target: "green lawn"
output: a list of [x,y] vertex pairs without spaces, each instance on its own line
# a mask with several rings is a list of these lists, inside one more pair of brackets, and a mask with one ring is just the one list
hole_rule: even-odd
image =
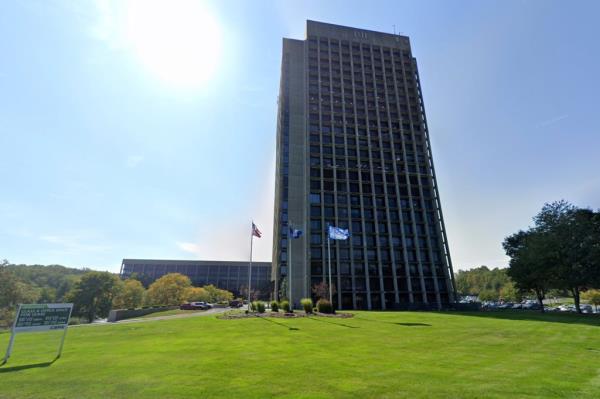
[[[13,356],[8,364],[0,368],[0,398],[202,398],[207,397],[244,398],[291,397],[298,398],[367,397],[390,398],[406,397],[435,398],[564,398],[600,398],[600,318],[563,314],[540,315],[526,312],[486,313],[358,312],[352,319],[329,319],[325,318],[220,320],[210,316],[116,325],[78,326],[69,330],[62,358],[50,364],[59,337],[57,333],[31,333],[18,335]],[[10,334],[1,333],[0,348],[4,351]]]

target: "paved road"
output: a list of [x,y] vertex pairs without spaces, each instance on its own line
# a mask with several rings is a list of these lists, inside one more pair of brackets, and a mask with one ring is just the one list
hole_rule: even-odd
[[135,318],[122,320],[114,323],[106,323],[109,324],[113,324],[130,323],[150,321],[163,320],[184,318],[197,317],[219,314],[231,309],[229,308],[214,308],[204,311],[194,312],[174,315],[160,316],[153,317]]
[[193,312],[186,314],[181,314],[161,316],[152,317],[136,318],[127,319],[109,323],[105,321],[101,322],[97,322],[89,324],[85,324],[75,325],[69,326],[69,328],[73,327],[86,326],[107,325],[122,324],[144,322],[162,320],[175,319],[197,317],[213,315],[222,313],[232,308],[213,308],[206,311]]

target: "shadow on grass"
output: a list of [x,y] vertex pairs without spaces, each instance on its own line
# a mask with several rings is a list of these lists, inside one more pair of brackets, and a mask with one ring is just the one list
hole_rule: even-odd
[[53,359],[53,360],[48,362],[40,363],[25,365],[10,367],[0,367],[0,373],[5,373],[18,371],[30,369],[35,368],[41,368],[48,367],[54,363],[58,358],[58,356]]
[[306,318],[315,321],[317,321],[325,323],[332,324],[348,328],[361,328],[357,326],[353,326],[341,323],[336,323],[328,320],[322,319],[320,319],[316,317],[308,317]]
[[394,322],[381,320],[372,319],[368,318],[358,317],[355,316],[354,318],[357,319],[371,322],[375,322],[389,324],[398,325],[408,327],[429,327],[433,326],[431,324],[423,323],[398,322]]
[[262,317],[258,317],[258,318],[263,320],[286,328],[291,331],[295,331],[299,330],[299,328],[293,327],[288,326],[287,324],[276,321],[270,318]]
[[583,314],[557,313],[547,312],[543,313],[534,311],[522,310],[518,311],[506,310],[497,310],[495,311],[486,311],[458,312],[454,311],[446,312],[438,312],[441,314],[455,315],[510,320],[518,320],[531,321],[548,322],[570,324],[579,324],[600,327],[600,315],[594,314]]

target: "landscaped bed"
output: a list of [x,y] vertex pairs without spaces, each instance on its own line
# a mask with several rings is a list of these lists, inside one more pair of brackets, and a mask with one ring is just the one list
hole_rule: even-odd
[[316,317],[341,318],[350,318],[354,316],[352,313],[340,313],[340,312],[333,314],[319,313],[321,312],[306,313],[301,311],[297,311],[292,313],[284,312],[266,312],[262,313],[254,312],[249,312],[247,313],[243,311],[236,310],[232,311],[226,312],[218,316],[219,319],[237,319],[261,317],[286,318]]

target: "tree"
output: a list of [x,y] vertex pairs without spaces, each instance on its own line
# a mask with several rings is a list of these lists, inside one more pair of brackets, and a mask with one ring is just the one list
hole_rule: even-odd
[[199,287],[189,287],[186,296],[188,301],[192,301],[211,302],[209,293],[206,289]]
[[458,293],[462,295],[475,295],[482,299],[482,295],[491,300],[496,299],[501,296],[502,288],[513,283],[508,276],[506,269],[502,269],[498,268],[490,269],[485,265],[465,271],[460,271],[456,274],[455,279]]
[[589,303],[595,306],[596,310],[598,310],[598,306],[600,306],[600,290],[596,289],[592,289],[585,292],[581,295],[583,299],[587,300]]
[[[261,295],[262,294],[260,290],[255,288],[256,289],[251,289],[250,296],[251,296],[250,300],[253,301],[258,300]],[[248,299],[248,286],[243,284],[240,288],[240,294],[243,299],[246,300]]]
[[552,265],[552,272],[555,288],[568,289],[573,297],[577,311],[581,314],[580,303],[580,295],[582,291],[600,282],[600,213],[596,213],[589,209],[577,208],[563,200],[545,205],[534,219],[537,231],[544,233],[553,254]]
[[233,294],[227,290],[223,290],[218,288],[213,285],[207,285],[202,288],[206,290],[209,295],[210,300],[208,301],[214,303],[223,302],[227,302],[233,299]]
[[279,300],[284,300],[288,299],[289,290],[287,277],[283,277],[281,280],[280,284],[279,293]]
[[481,301],[494,301],[498,300],[499,296],[498,292],[489,289],[485,289],[485,290],[480,291],[478,295],[478,299]]
[[73,288],[68,297],[74,304],[74,312],[79,315],[86,317],[91,324],[97,317],[106,317],[111,309],[113,300],[118,294],[122,288],[122,283],[118,277],[108,272],[103,272],[91,271],[83,275]]
[[18,303],[31,303],[36,302],[39,297],[39,291],[34,287],[23,282],[7,269],[3,267],[0,267],[0,308],[15,308]]
[[505,301],[510,302],[521,302],[523,298],[522,294],[516,287],[514,283],[511,281],[501,287],[499,294],[499,298]]
[[20,280],[8,267],[9,264],[7,260],[3,260],[0,264],[0,327],[9,327],[14,319],[16,307],[19,303],[33,303],[37,301],[40,295],[39,290],[31,285]]
[[[320,299],[324,299],[329,300],[329,286],[326,282],[322,282],[317,284],[313,285],[312,291],[315,296],[316,296],[317,300]],[[336,289],[335,284],[332,284],[332,295],[333,297],[336,293]]]
[[191,280],[186,276],[179,273],[170,273],[163,276],[150,285],[146,294],[146,303],[153,305],[179,305],[187,300],[188,289],[191,287]]
[[533,291],[538,299],[542,313],[544,311],[543,302],[546,292],[551,286],[552,276],[548,269],[549,257],[553,254],[548,245],[548,240],[545,234],[530,229],[529,231],[521,231],[506,238],[503,243],[506,254],[511,258],[509,264],[508,275],[514,282],[516,288],[523,292]]
[[145,289],[140,281],[132,279],[128,279],[124,281],[123,286],[119,293],[116,296],[113,301],[113,308],[118,309],[126,309],[137,308],[142,305],[145,293]]
[[151,275],[141,273],[133,272],[129,277],[129,279],[132,279],[140,281],[145,289],[146,289],[151,285],[154,280],[154,279]]

